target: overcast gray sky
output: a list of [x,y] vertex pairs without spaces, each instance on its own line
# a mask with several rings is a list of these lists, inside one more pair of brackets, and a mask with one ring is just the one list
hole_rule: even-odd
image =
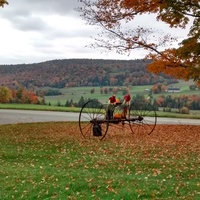
[[[114,59],[132,59],[143,58],[145,55],[143,51],[136,51],[131,53],[131,55],[123,55],[115,54],[115,52],[103,53],[98,49],[92,49],[85,46],[93,42],[91,36],[96,36],[99,31],[96,27],[87,25],[73,8],[80,6],[80,2],[77,0],[8,0],[9,4],[2,8],[0,8],[0,24],[1,28],[0,35],[0,64],[10,64],[33,63],[56,59],[81,58]],[[149,18],[143,23],[147,25],[147,24],[151,23],[151,18]],[[180,36],[183,32],[180,35],[180,30],[176,30],[174,34],[176,33]],[[164,25],[159,25],[160,28],[167,27]]]

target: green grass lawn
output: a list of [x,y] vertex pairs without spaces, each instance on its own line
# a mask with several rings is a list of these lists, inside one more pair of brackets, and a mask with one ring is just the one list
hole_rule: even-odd
[[72,112],[79,112],[80,110],[80,108],[71,107],[57,106],[42,105],[28,104],[1,104],[0,102],[0,109],[14,109],[31,110],[36,110],[51,111],[55,111]]
[[[176,127],[160,127],[150,136],[138,136],[124,135],[119,132],[116,136],[110,135],[102,142],[97,142],[96,140],[86,141],[81,138],[79,132],[78,127],[76,123],[34,123],[32,124],[0,125],[0,199],[4,200],[17,199],[60,199],[116,199],[132,200],[135,199],[194,199],[198,200],[200,197],[200,183],[199,152],[198,148],[200,139],[198,134],[195,134],[196,127],[188,127],[181,129],[185,131],[176,133]],[[193,130],[193,134],[188,133],[183,132]],[[170,131],[165,133],[166,129]]]
[[[65,104],[67,100],[71,100],[71,98],[74,102],[78,102],[82,96],[86,99],[90,98],[91,99],[97,98],[100,102],[105,103],[107,102],[109,97],[113,95],[112,93],[105,94],[101,94],[100,91],[100,87],[76,87],[72,88],[64,88],[59,90],[63,93],[63,95],[53,96],[45,96],[45,99],[46,103],[50,103],[49,102],[53,105],[55,105],[59,102],[63,105]],[[133,95],[142,94],[147,95],[147,92],[143,91],[146,89],[149,89],[153,86],[149,86],[149,85],[147,86],[132,86],[130,92],[133,97]],[[123,95],[124,96],[120,90],[116,95],[117,98],[119,98],[123,99]],[[93,88],[95,88],[95,93],[91,94],[90,91]],[[108,86],[107,88],[111,87],[112,89],[112,86]]]

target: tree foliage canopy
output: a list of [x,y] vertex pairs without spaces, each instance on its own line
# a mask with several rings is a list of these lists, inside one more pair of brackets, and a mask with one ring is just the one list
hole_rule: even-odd
[[10,89],[6,87],[0,86],[0,103],[5,103],[9,102],[12,98],[12,93]]
[[9,3],[5,0],[0,0],[0,7],[2,7],[6,4],[7,4]]
[[[149,71],[155,73],[163,72],[176,78],[182,78],[187,80],[192,78],[200,84],[200,4],[199,0],[102,0],[92,1],[82,0],[83,5],[77,9],[80,12],[82,17],[91,25],[96,25],[102,27],[103,31],[95,40],[94,46],[107,48],[109,50],[115,49],[119,53],[129,52],[134,49],[144,49],[148,51],[147,58],[154,60],[148,67]],[[134,27],[134,21],[136,17],[145,14],[154,14],[157,20],[168,24],[170,28],[179,28],[184,29],[189,28],[188,34],[186,38],[180,42],[178,48],[168,48],[167,45],[177,39],[168,34],[164,34],[152,28],[140,27],[141,26]],[[149,23],[148,26],[152,26]]]

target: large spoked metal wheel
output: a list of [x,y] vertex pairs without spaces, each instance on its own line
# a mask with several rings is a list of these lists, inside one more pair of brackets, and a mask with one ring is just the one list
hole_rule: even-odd
[[108,121],[105,116],[105,108],[103,104],[98,101],[99,100],[93,99],[95,100],[91,100],[85,103],[82,108],[79,115],[79,128],[82,135],[85,139],[97,138],[100,140],[104,139],[107,133],[109,124]]
[[129,112],[129,122],[132,133],[145,134],[146,134],[150,135],[154,130],[156,126],[157,120],[156,112],[154,108],[150,103],[146,102],[135,102],[130,105]]

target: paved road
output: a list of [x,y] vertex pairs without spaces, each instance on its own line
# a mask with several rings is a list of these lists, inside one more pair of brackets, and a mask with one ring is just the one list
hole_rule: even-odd
[[[79,113],[63,112],[42,111],[22,110],[12,110],[0,109],[0,124],[7,124],[26,123],[38,122],[42,122],[69,121],[78,121],[78,119]],[[158,118],[157,121],[158,124],[183,124],[200,125],[200,120],[191,119],[165,118]]]
[[47,111],[42,111],[24,110],[8,110],[0,109],[0,124],[7,124],[26,123],[39,122],[64,121],[78,121],[78,113],[59,112]]

